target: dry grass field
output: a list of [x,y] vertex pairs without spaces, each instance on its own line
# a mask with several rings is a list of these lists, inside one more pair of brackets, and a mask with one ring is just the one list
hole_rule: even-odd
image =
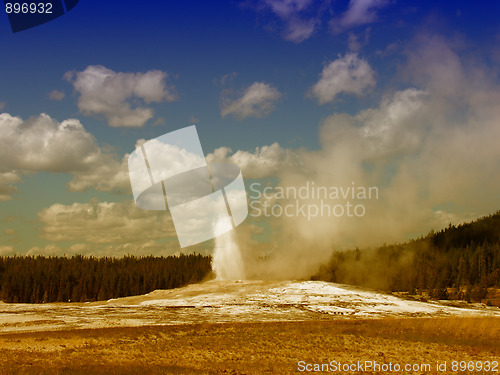
[[[500,319],[493,317],[443,317],[439,318],[394,318],[359,320],[338,319],[329,321],[199,324],[121,328],[88,329],[22,333],[0,334],[0,374],[250,374],[291,374],[300,373],[298,365],[300,360],[305,364],[339,362],[348,364],[367,361],[381,365],[430,364],[431,372],[424,367],[416,371],[392,373],[431,374],[452,373],[452,361],[500,361]],[[447,362],[447,372],[441,372],[436,370],[436,361]],[[364,370],[347,373],[388,373],[384,371],[368,371]],[[476,371],[454,372],[464,374],[493,373]]]

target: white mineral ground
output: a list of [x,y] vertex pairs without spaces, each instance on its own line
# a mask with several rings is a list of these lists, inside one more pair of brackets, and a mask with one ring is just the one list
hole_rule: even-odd
[[168,325],[213,322],[298,321],[311,320],[351,319],[394,317],[484,316],[500,316],[500,308],[463,304],[464,307],[450,306],[450,302],[423,302],[407,300],[375,291],[318,281],[230,281],[214,280],[199,284],[194,284],[171,290],[157,290],[145,295],[113,299],[108,301],[84,303],[18,304],[0,303],[0,332],[40,331],[67,329],[153,325]]

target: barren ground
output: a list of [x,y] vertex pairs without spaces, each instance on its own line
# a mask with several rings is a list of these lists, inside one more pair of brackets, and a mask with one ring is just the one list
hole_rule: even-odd
[[[299,373],[298,362],[313,363],[328,363],[332,361],[347,363],[370,361],[381,364],[431,364],[431,371],[418,371],[404,372],[415,374],[442,373],[435,370],[436,361],[447,362],[447,373],[451,373],[452,361],[483,361],[500,361],[499,318],[453,318],[392,318],[361,320],[342,320],[295,322],[239,323],[213,323],[167,326],[92,329],[4,334],[0,336],[0,366],[2,374],[289,374]],[[482,372],[475,371],[459,373],[477,374]]]
[[[443,304],[408,301],[380,293],[335,284],[318,282],[213,282],[167,291],[156,291],[147,295],[87,304],[48,304],[44,305],[0,304],[0,374],[290,374],[299,373],[299,364],[328,364],[332,361],[349,364],[370,362],[374,365],[421,366],[413,371],[391,373],[432,374],[452,373],[453,360],[477,366],[500,361],[500,316],[497,308],[474,306],[467,308],[450,307]],[[389,373],[366,368],[362,371],[341,372],[333,371],[329,373]],[[436,371],[436,363],[446,362],[447,371]],[[467,370],[454,373],[466,374],[493,373]]]

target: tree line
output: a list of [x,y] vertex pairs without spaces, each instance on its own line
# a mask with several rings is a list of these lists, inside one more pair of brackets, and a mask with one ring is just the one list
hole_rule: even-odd
[[427,236],[401,244],[387,245],[371,249],[358,249],[335,252],[328,265],[324,266],[314,278],[333,282],[357,285],[395,292],[408,292],[408,294],[419,294],[425,291],[432,297],[442,299],[463,299],[469,301],[479,301],[487,299],[488,288],[500,288],[500,211],[494,214],[477,220],[473,222],[449,227],[436,233],[431,231]]
[[209,275],[211,271],[211,257],[194,254],[177,256],[159,257],[148,256],[144,257],[127,256],[120,258],[104,257],[100,258],[77,255],[70,257],[20,256],[0,257],[0,301],[18,303],[77,302],[95,301],[148,293],[156,289],[169,289],[200,281]]

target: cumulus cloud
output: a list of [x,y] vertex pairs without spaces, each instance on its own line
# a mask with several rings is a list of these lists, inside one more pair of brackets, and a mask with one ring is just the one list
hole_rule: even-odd
[[279,101],[282,95],[276,88],[263,82],[255,82],[243,92],[243,95],[237,99],[232,99],[229,97],[227,92],[223,94],[221,106],[221,116],[224,117],[230,115],[240,120],[250,117],[264,117],[270,114],[274,109],[277,101]]
[[109,190],[129,187],[126,160],[119,161],[113,153],[105,152],[99,147],[95,138],[85,130],[79,120],[69,119],[59,123],[46,114],[31,118],[25,121],[18,117],[3,112],[0,116],[0,159],[3,163],[0,167],[0,200],[8,200],[15,191],[15,185],[21,181],[22,175],[40,171],[73,174],[74,178],[69,183],[70,190],[79,191],[91,187],[101,190]]
[[[78,254],[98,256],[121,256],[129,254],[138,256],[155,255],[170,255],[179,250],[179,246],[173,221],[168,211],[156,211],[144,210],[137,207],[132,199],[119,202],[106,202],[93,198],[87,203],[74,203],[70,205],[54,204],[38,212],[38,219],[42,225],[40,237],[52,243],[44,247],[36,247],[29,250],[27,254],[58,255],[70,255]],[[206,249],[203,245],[190,247],[191,251],[206,253]],[[69,247],[58,246],[61,241],[77,242]],[[196,222],[192,230],[196,230]]]
[[128,153],[119,161],[113,154],[101,154],[101,160],[83,170],[70,172],[74,176],[68,183],[68,187],[69,191],[77,192],[92,189],[100,191],[111,191],[128,190],[130,186],[127,161],[128,159]]
[[64,99],[65,97],[65,93],[62,91],[56,90],[52,90],[48,95],[49,99],[56,101],[60,101]]
[[260,8],[269,10],[283,22],[283,26],[282,35],[284,39],[296,43],[300,43],[312,36],[320,24],[318,16],[310,16],[310,9],[313,2],[312,0],[262,0]]
[[17,169],[32,171],[47,171],[58,172],[85,168],[86,158],[93,158],[98,151],[94,137],[86,131],[78,120],[74,119],[66,120],[60,123],[56,122],[46,114],[42,114],[38,117],[24,121],[19,117],[15,117],[3,112],[0,116],[0,121],[2,132],[0,136],[0,158],[3,162],[2,168]]
[[113,202],[101,202],[96,199],[93,199],[87,203],[73,203],[72,205],[54,204],[38,213],[38,219],[43,224],[41,237],[50,241],[77,241],[94,244],[121,244],[147,242],[151,240],[175,236],[175,232],[171,218],[166,212],[149,211],[138,208],[133,201]]
[[[70,257],[76,255],[103,257],[110,257],[108,256],[120,257],[128,255],[141,256],[166,256],[173,255],[178,250],[174,247],[157,240],[150,240],[143,242],[134,242],[118,244],[101,244],[77,243],[67,247],[58,246],[54,243],[48,244],[44,246],[36,246],[29,249],[25,254],[33,256],[41,255],[44,256],[65,256]],[[12,255],[17,254],[12,246],[5,246],[5,255]],[[196,253],[206,253],[203,248]],[[0,247],[0,254],[2,254],[2,247]]]
[[330,25],[335,33],[339,33],[347,29],[362,25],[371,23],[377,20],[377,11],[391,3],[387,0],[350,0],[347,11],[340,17],[330,21]]
[[31,256],[59,256],[63,254],[63,249],[58,246],[54,244],[49,244],[42,247],[40,246],[36,246],[29,249],[26,253],[26,255]]
[[285,39],[293,42],[298,43],[302,42],[312,36],[314,32],[319,24],[319,21],[316,19],[302,19],[298,17],[293,17],[288,20],[288,23],[283,36]]
[[311,5],[312,1],[310,0],[264,0],[265,4],[270,7],[273,12],[281,17],[286,18],[305,9]]
[[231,149],[226,147],[217,148],[213,153],[206,155],[207,162],[226,162],[233,163],[239,166],[242,171],[244,178],[262,178],[276,175],[280,169],[287,168],[297,168],[300,164],[300,151],[295,150],[283,149],[278,143],[274,143],[268,146],[257,147],[254,152],[250,152],[239,150],[233,153]]
[[[86,247],[87,253],[97,256],[110,256],[107,254],[113,254],[113,256],[135,255],[136,256],[159,256],[180,255],[179,248],[171,243],[163,243],[159,240],[149,240],[141,242],[134,242],[115,245],[96,246],[92,248]],[[207,249],[197,248],[192,252],[208,255]],[[71,249],[74,251],[79,250],[79,253],[83,253],[78,249]]]
[[16,252],[13,246],[7,246],[4,245],[0,246],[0,256],[11,256],[16,254]]
[[73,86],[76,92],[79,93],[78,106],[81,112],[86,115],[99,115],[104,116],[111,127],[143,127],[146,122],[154,117],[154,112],[152,108],[138,105],[132,108],[131,101],[141,100],[146,104],[165,101],[173,101],[177,99],[177,95],[173,86],[167,85],[166,81],[168,73],[157,70],[152,70],[145,73],[128,73],[116,72],[100,65],[92,65],[80,72],[67,72],[65,77]]
[[320,80],[311,88],[309,95],[317,98],[319,103],[322,104],[333,101],[337,95],[343,93],[348,94],[363,95],[365,91],[375,86],[374,72],[366,60],[359,58],[357,54],[353,53],[349,53],[341,57],[325,66],[320,76]]
[[0,201],[6,201],[12,199],[12,194],[14,194],[17,189],[15,185],[21,181],[22,177],[22,173],[18,171],[8,171],[6,172],[0,172]]

